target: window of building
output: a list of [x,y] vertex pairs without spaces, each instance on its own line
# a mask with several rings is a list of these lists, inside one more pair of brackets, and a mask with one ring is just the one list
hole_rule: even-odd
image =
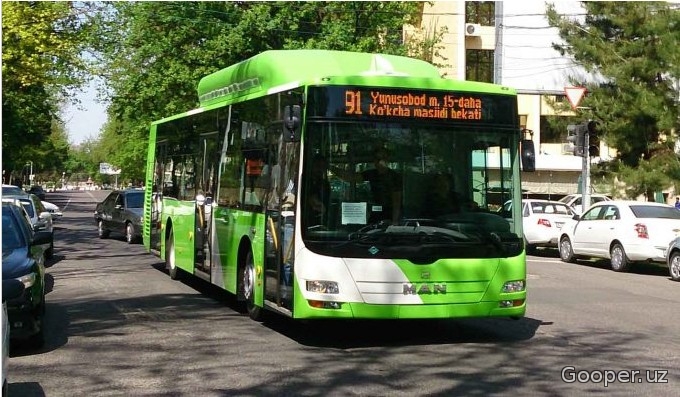
[[528,115],[524,114],[520,114],[522,115],[519,115],[519,119],[520,129],[525,129],[527,124]]
[[480,2],[466,2],[466,23],[476,23],[482,25],[491,26],[495,25],[495,1],[482,1]]
[[566,139],[567,135],[567,126],[573,118],[561,116],[541,116],[540,119],[541,143],[564,143],[568,141]]
[[485,82],[493,83],[494,79],[494,52],[490,50],[466,49],[466,80]]

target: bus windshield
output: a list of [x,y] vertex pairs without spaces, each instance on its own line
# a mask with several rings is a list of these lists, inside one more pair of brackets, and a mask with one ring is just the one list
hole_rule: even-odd
[[511,198],[513,189],[519,189],[519,180],[513,173],[510,145],[515,138],[511,131],[499,128],[458,126],[444,123],[425,125],[413,121],[396,123],[316,121],[307,124],[302,181],[302,235],[307,247],[322,254],[349,256],[353,246],[365,244],[382,245],[381,252],[390,246],[390,256],[398,256],[401,251],[423,250],[444,257],[480,257],[479,244],[499,248],[487,250],[490,256],[506,256],[502,244],[493,244],[506,239],[517,240],[518,232],[498,212],[502,203]]

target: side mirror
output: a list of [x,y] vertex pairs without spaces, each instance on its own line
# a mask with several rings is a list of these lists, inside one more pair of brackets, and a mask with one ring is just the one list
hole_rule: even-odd
[[523,139],[520,143],[521,160],[522,170],[526,172],[535,172],[535,164],[536,158],[534,142],[528,139]]
[[23,292],[25,288],[24,283],[16,279],[8,279],[2,281],[2,302],[16,298],[18,298]]
[[299,130],[301,122],[301,107],[298,105],[289,105],[284,107],[283,134],[283,138],[284,142],[298,142],[300,138]]
[[198,206],[202,206],[206,204],[206,196],[200,193],[198,194],[197,194],[195,199]]

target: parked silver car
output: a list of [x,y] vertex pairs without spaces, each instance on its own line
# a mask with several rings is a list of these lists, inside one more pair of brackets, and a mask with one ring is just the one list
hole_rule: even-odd
[[676,281],[680,281],[680,237],[677,237],[670,243],[667,251],[667,255],[666,260],[672,280]]
[[[36,195],[30,194],[25,194],[21,195],[15,195],[7,196],[3,195],[2,200],[5,201],[13,201],[23,207],[35,232],[42,231],[49,232],[54,238],[54,232],[52,215],[44,206],[41,201]],[[53,256],[54,252],[53,237],[49,247],[45,247],[45,257],[50,260]]]

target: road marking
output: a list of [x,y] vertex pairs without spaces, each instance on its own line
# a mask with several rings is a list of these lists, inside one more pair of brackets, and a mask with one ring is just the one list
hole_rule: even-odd
[[63,208],[62,211],[63,214],[63,210],[64,212],[70,203],[71,201],[70,197],[67,202]]

